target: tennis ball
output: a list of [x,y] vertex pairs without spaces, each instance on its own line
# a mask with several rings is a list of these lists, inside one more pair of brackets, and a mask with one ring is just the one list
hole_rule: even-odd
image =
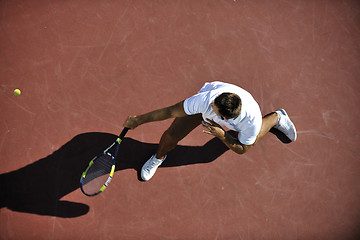
[[14,95],[17,96],[19,96],[21,93],[20,89],[15,89],[14,91]]

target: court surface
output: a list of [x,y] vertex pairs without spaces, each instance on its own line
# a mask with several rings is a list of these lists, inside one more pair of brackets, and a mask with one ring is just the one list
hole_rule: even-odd
[[[359,238],[360,202],[359,106],[360,74],[360,5],[358,1],[280,1],[206,0],[192,1],[124,1],[2,0],[0,4],[0,182],[1,189],[0,239],[255,239],[277,240],[354,239]],[[122,130],[122,124],[128,115],[139,114],[176,103],[196,93],[204,83],[215,80],[237,84],[252,93],[265,114],[284,107],[299,130],[296,143],[284,144],[271,132],[259,144],[243,156],[230,151],[220,142],[203,133],[200,126],[180,143],[149,183],[140,181],[138,175],[140,167],[153,153],[162,133],[171,124],[170,120],[144,125],[128,133],[121,147],[121,155],[114,178],[107,190],[99,196],[91,198],[84,196],[79,189],[80,176],[90,159],[109,145]],[[23,93],[17,97],[13,95],[14,88],[20,88]]]

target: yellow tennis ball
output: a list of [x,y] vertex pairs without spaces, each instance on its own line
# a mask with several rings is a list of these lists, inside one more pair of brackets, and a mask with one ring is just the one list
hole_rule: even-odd
[[15,89],[14,91],[14,95],[17,96],[19,96],[21,93],[20,89]]

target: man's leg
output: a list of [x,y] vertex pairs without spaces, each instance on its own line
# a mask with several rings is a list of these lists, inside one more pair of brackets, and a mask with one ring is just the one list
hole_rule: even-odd
[[263,117],[262,122],[262,126],[260,131],[254,144],[252,145],[254,145],[266,135],[273,127],[277,129],[286,135],[287,139],[288,137],[290,141],[295,141],[297,137],[297,134],[295,126],[292,122],[284,109],[280,109]]
[[163,159],[166,155],[166,154],[172,150],[176,147],[177,143],[190,133],[194,129],[201,124],[202,120],[202,115],[200,114],[195,114],[197,115],[192,115],[179,118],[176,118],[171,125],[163,134],[159,143],[158,149],[157,150],[156,157],[159,159]]
[[265,116],[264,116],[262,120],[262,124],[261,129],[258,135],[254,144],[252,145],[254,145],[266,135],[270,130],[272,128],[277,125],[279,118],[278,114],[275,112],[268,114]]
[[202,120],[201,114],[197,114],[195,115],[187,116],[175,119],[171,125],[163,134],[160,141],[157,151],[157,153],[152,156],[143,166],[141,172],[141,178],[145,181],[150,180],[155,173],[157,169],[162,163],[165,160],[167,153],[176,147],[177,143],[190,133],[194,129],[201,124]]

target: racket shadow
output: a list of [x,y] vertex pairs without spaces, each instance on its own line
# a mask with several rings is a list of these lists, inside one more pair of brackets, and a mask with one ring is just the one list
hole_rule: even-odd
[[[52,154],[33,163],[11,172],[0,174],[0,209],[4,207],[14,211],[67,218],[71,218],[81,216],[87,214],[90,207],[86,204],[61,200],[63,197],[79,188],[79,181],[82,173],[87,166],[90,160],[100,152],[107,148],[117,137],[116,135],[104,133],[86,133],[76,136]],[[169,161],[164,162],[162,167],[173,167],[185,165],[205,163],[211,162],[228,150],[228,148],[218,140],[214,138],[208,142],[203,146],[177,146],[169,155]],[[125,138],[120,146],[119,153],[119,157],[116,164],[116,171],[120,171],[126,169],[133,169],[137,171],[139,180],[139,173],[143,164],[157,150],[157,144],[145,143],[129,138]]]

